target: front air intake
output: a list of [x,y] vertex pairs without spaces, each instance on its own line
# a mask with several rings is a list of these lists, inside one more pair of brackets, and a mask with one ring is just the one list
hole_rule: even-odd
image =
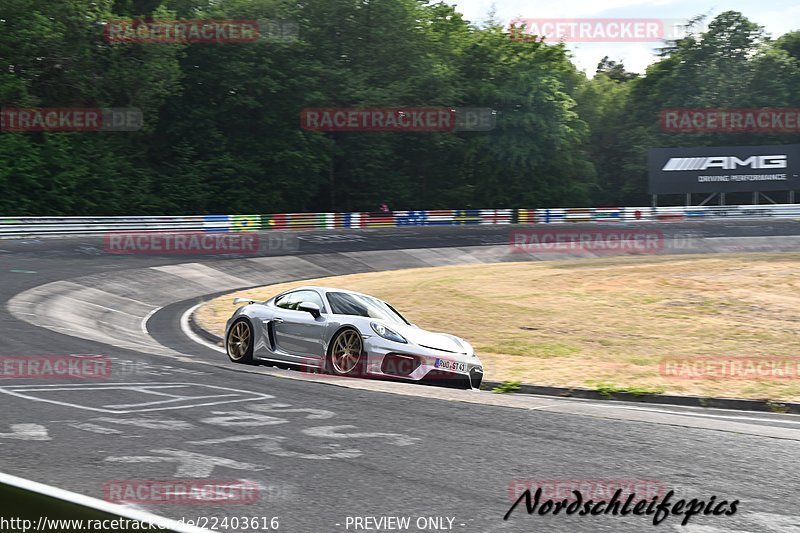
[[483,373],[481,369],[478,368],[474,368],[469,371],[469,375],[471,383],[472,388],[479,389],[483,378]]
[[381,370],[384,374],[394,376],[407,376],[414,372],[422,363],[421,359],[417,356],[389,353],[384,358],[381,366]]

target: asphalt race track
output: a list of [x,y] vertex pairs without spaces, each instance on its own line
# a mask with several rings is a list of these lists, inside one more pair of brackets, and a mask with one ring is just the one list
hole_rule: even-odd
[[[297,246],[291,257],[268,251],[261,257],[105,255],[101,236],[0,241],[0,296],[5,303],[0,320],[0,356],[94,354],[111,358],[112,376],[101,380],[0,379],[0,471],[102,499],[109,481],[156,479],[251,480],[258,484],[258,498],[253,503],[139,504],[140,508],[174,519],[225,516],[279,518],[281,532],[378,531],[354,527],[353,517],[410,517],[409,531],[455,531],[467,533],[506,531],[676,531],[707,533],[727,531],[800,532],[796,503],[800,476],[800,419],[794,416],[497,394],[404,384],[312,377],[293,370],[232,365],[225,355],[186,336],[180,324],[188,309],[212,295],[241,287],[296,279],[393,268],[521,259],[507,252],[509,226],[306,231],[289,234]],[[509,490],[527,481],[593,481],[606,485],[634,480],[674,493],[673,499],[740,500],[735,516],[696,515],[682,528],[680,516],[670,516],[654,527],[651,516],[577,516],[526,514],[523,503],[504,521],[512,502]],[[800,250],[800,223],[794,221],[636,224],[636,228],[659,228],[672,243],[694,239],[691,248],[663,250],[679,253],[734,250]]]

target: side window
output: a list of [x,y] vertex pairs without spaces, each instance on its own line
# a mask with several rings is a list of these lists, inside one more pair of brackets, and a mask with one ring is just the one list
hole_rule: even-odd
[[301,302],[313,302],[317,304],[324,313],[325,309],[325,306],[320,296],[314,291],[303,290],[305,291],[297,291],[286,294],[276,299],[275,304],[278,307],[291,310],[296,310]]
[[293,292],[284,295],[275,300],[275,306],[285,309],[293,309],[297,302],[296,297],[297,293]]
[[296,309],[299,304],[303,302],[312,302],[318,305],[320,309],[323,313],[325,310],[325,306],[322,299],[319,294],[314,291],[296,291],[297,298],[295,303],[293,309]]

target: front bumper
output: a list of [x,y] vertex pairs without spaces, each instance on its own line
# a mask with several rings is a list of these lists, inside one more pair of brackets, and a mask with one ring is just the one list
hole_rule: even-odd
[[[430,383],[442,386],[479,389],[483,376],[483,365],[477,356],[436,350],[411,344],[396,343],[377,336],[371,336],[364,339],[364,347],[366,355],[365,373],[369,375]],[[461,367],[464,369],[449,369],[436,366],[436,359],[458,364],[449,366]]]

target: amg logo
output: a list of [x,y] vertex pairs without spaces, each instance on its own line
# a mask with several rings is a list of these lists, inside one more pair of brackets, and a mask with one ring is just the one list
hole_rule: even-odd
[[682,171],[705,170],[711,168],[716,168],[728,170],[733,170],[739,167],[749,167],[755,169],[767,169],[788,168],[788,159],[787,155],[755,155],[743,160],[733,156],[696,157],[680,158],[670,158],[662,168],[663,171]]

